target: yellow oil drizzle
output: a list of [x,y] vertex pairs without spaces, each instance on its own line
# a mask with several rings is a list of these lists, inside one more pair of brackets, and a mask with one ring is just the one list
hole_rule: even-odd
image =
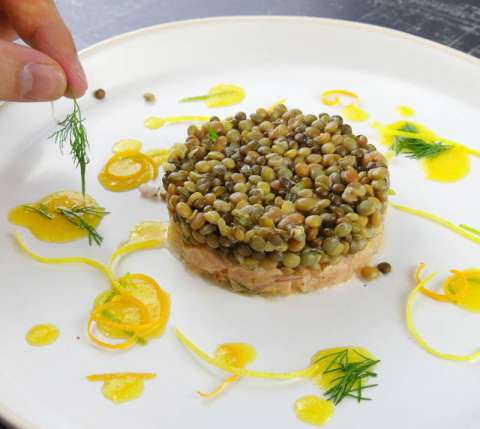
[[108,399],[117,404],[123,403],[129,401],[139,398],[142,394],[144,389],[144,380],[148,379],[152,379],[156,377],[156,375],[152,373],[120,373],[116,374],[106,374],[92,375],[87,377],[88,381],[103,381],[102,393]]
[[144,241],[148,240],[152,240],[165,241],[167,232],[167,225],[165,222],[157,221],[145,221],[136,225],[129,234],[128,243],[132,243]]
[[406,117],[411,117],[415,115],[415,110],[409,107],[404,105],[401,105],[396,108],[397,113],[401,116]]
[[26,340],[29,345],[34,346],[46,346],[51,344],[55,342],[59,335],[59,331],[57,327],[53,325],[49,324],[41,324],[32,327],[26,334]]
[[406,323],[409,331],[422,348],[432,355],[442,359],[460,362],[473,362],[480,359],[480,351],[478,351],[464,355],[459,355],[440,351],[432,347],[419,333],[413,320],[412,311],[413,304],[418,293],[424,289],[429,281],[436,275],[432,273],[423,279],[421,279],[421,274],[425,267],[425,264],[421,263],[417,269],[415,275],[415,286],[408,295],[406,307]]
[[139,152],[141,150],[142,146],[142,142],[132,139],[123,139],[119,141],[118,141],[114,144],[112,148],[112,152],[115,153],[129,151],[135,151]]
[[[50,219],[22,205],[15,208],[9,212],[8,218],[11,223],[27,228],[38,239],[46,242],[59,243],[73,241],[81,238],[87,235],[86,231],[68,221],[66,217],[60,214],[55,211],[59,208],[71,209],[75,207],[98,207],[98,203],[91,197],[87,195],[83,196],[81,193],[72,191],[60,191],[48,195],[30,206],[37,208],[43,207],[53,219]],[[81,214],[82,219],[94,228],[98,226],[101,221],[101,216],[97,216],[90,214]]]
[[[453,141],[437,136],[434,131],[428,128],[424,125],[413,121],[400,120],[385,126],[376,121],[372,122],[372,127],[377,128],[380,133],[380,143],[387,147],[391,148],[397,137],[414,138],[422,140],[428,143],[440,142],[453,147],[432,158],[425,158],[420,160],[422,168],[427,179],[434,181],[445,183],[455,182],[464,178],[470,172],[470,162],[469,155],[480,156],[480,152],[471,149]],[[407,132],[400,130],[407,125],[410,125],[416,128],[417,132]]]
[[304,423],[316,426],[323,426],[330,418],[333,414],[335,408],[332,402],[313,395],[308,395],[302,397],[295,401],[294,408],[295,413],[298,419]]
[[359,107],[358,105],[354,104],[348,104],[342,108],[341,113],[344,117],[346,119],[353,122],[360,122],[365,121],[369,118],[369,114],[364,110]]
[[[224,343],[217,347],[213,358],[224,365],[232,366],[236,368],[244,368],[249,364],[254,361],[256,354],[255,348],[248,344],[242,343]],[[215,397],[223,391],[226,386],[237,381],[240,377],[237,375],[232,375],[226,379],[214,390],[208,393],[198,391],[197,393],[202,397],[210,399]]]
[[155,116],[151,116],[144,121],[144,127],[151,129],[158,129],[168,124],[182,123],[195,122],[206,122],[211,118],[208,116],[180,116],[166,117],[164,118]]

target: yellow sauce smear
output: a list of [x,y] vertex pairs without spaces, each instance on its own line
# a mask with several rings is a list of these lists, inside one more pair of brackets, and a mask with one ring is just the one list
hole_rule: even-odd
[[[8,218],[11,223],[27,228],[38,239],[46,242],[59,243],[67,242],[76,240],[86,236],[87,232],[83,229],[69,222],[66,217],[56,212],[58,208],[64,208],[68,209],[84,207],[99,207],[97,202],[91,197],[87,195],[83,196],[81,193],[72,191],[60,191],[46,196],[30,206],[37,208],[42,208],[48,212],[48,214],[52,219],[45,217],[31,209],[21,205],[10,211]],[[99,224],[102,217],[89,214],[81,214],[82,219],[95,229]]]
[[302,397],[295,401],[294,408],[295,413],[298,419],[304,423],[316,426],[323,426],[330,418],[333,414],[335,408],[332,402],[313,395],[308,395]]
[[413,117],[415,114],[415,110],[409,107],[404,105],[401,105],[396,108],[397,113],[401,116],[406,117]]
[[[417,329],[413,320],[412,312],[413,304],[418,293],[424,289],[429,281],[436,275],[432,273],[423,279],[420,278],[425,266],[422,262],[416,271],[415,278],[416,286],[413,288],[408,297],[406,307],[406,318],[407,328],[418,343],[423,348],[429,353],[439,358],[452,361],[473,362],[480,358],[480,352],[478,351],[470,354],[460,355],[442,352],[432,347],[420,334]],[[473,295],[473,300],[476,304],[476,294]]]
[[32,327],[26,335],[26,340],[29,345],[34,346],[45,346],[49,345],[53,343],[57,340],[59,335],[59,331],[57,327],[53,325],[49,324],[41,324]]
[[[401,120],[384,126],[377,122],[373,122],[372,126],[380,131],[380,142],[386,147],[391,148],[394,143],[396,138],[402,138],[418,139],[431,144],[439,142],[452,147],[440,153],[436,156],[431,158],[424,158],[420,160],[426,178],[434,181],[446,183],[453,182],[463,179],[470,172],[470,162],[469,155],[480,156],[480,152],[469,148],[456,142],[438,136],[431,130],[424,125],[416,122]],[[416,128],[416,132],[405,131],[401,130],[406,126],[410,126]]]
[[168,124],[182,123],[195,122],[204,122],[209,121],[210,117],[208,116],[177,116],[161,118],[161,117],[152,116],[148,118],[144,121],[144,127],[151,129],[158,129]]
[[112,151],[115,153],[129,151],[140,151],[142,147],[142,143],[140,141],[132,139],[124,139],[117,142],[113,144]]
[[[111,288],[103,292],[95,299],[94,306],[87,325],[88,336],[93,343],[100,347],[112,350],[126,349],[138,343],[145,343],[147,339],[156,338],[163,334],[170,314],[170,299],[168,294],[162,290],[153,278],[140,273],[128,274],[118,278],[113,271],[113,265],[120,256],[141,250],[162,247],[166,241],[166,226],[161,227],[153,222],[149,222],[144,225],[137,226],[131,234],[132,239],[113,253],[107,265],[84,257],[46,258],[36,254],[26,247],[18,233],[15,237],[18,245],[32,258],[38,262],[50,264],[60,264],[79,263],[91,266],[102,272],[109,280]],[[106,337],[112,339],[120,339],[120,342],[107,342],[97,336],[94,331],[94,327]]]
[[88,381],[103,381],[102,393],[108,399],[117,404],[123,403],[129,401],[139,398],[142,394],[144,389],[144,380],[148,379],[152,379],[156,377],[156,375],[152,373],[119,373],[115,374],[104,374],[87,376]]
[[[214,359],[223,364],[237,368],[244,368],[254,360],[256,356],[256,352],[255,348],[248,344],[240,343],[225,343],[218,346],[214,354]],[[228,385],[237,381],[240,377],[237,375],[232,375],[222,382],[216,389],[209,393],[206,393],[198,391],[197,393],[204,398],[211,399],[215,397],[223,391]]]
[[344,117],[346,119],[352,122],[360,122],[365,121],[369,118],[369,114],[364,110],[359,107],[358,105],[354,104],[348,104],[342,108],[341,113]]

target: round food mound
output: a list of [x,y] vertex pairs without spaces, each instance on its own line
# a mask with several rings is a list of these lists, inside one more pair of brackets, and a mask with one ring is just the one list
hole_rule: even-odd
[[258,293],[289,293],[294,290],[308,291],[348,280],[358,268],[366,264],[379,247],[389,186],[389,176],[386,160],[364,136],[353,134],[350,126],[339,116],[304,114],[298,109],[289,110],[283,105],[278,105],[271,111],[260,108],[248,118],[243,111],[222,120],[215,116],[199,127],[190,125],[185,143],[174,145],[165,164],[163,181],[171,222],[170,238],[172,246],[183,258],[189,266],[237,290]]

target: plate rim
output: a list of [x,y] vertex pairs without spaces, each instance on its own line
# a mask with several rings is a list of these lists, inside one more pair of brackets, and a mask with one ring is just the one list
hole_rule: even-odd
[[[311,22],[326,26],[343,27],[382,34],[388,37],[394,37],[445,53],[458,59],[480,67],[480,58],[440,43],[402,31],[378,25],[341,19],[296,15],[235,15],[233,16],[221,16],[191,19],[167,22],[139,28],[107,38],[91,45],[79,51],[79,59],[84,59],[100,50],[136,37],[169,29],[227,22],[234,23],[266,21],[272,22],[293,21]],[[41,429],[40,427],[19,415],[0,403],[0,423],[12,429]],[[16,103],[12,102],[0,103],[0,109]]]

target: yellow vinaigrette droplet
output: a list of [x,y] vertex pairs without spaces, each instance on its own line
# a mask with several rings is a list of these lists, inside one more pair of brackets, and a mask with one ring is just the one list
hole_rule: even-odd
[[462,179],[470,172],[470,162],[468,154],[462,147],[454,146],[452,149],[444,151],[434,158],[426,158],[422,160],[422,166],[424,170],[426,178],[440,182],[454,182]]
[[103,395],[108,399],[117,404],[133,400],[138,398],[142,395],[144,388],[144,380],[133,376],[121,377],[105,381],[102,388]]
[[175,116],[163,118],[154,116],[147,118],[144,122],[144,127],[151,129],[158,129],[163,127],[164,125],[169,124],[191,122],[206,122],[211,118],[208,116]]
[[223,107],[232,105],[240,103],[245,97],[245,93],[244,89],[239,86],[231,84],[220,84],[211,88],[208,93],[209,97],[205,102],[208,108],[217,107]]
[[[62,243],[77,240],[87,235],[85,229],[80,228],[72,223],[64,216],[57,212],[57,208],[71,209],[75,207],[99,207],[98,203],[91,197],[87,195],[83,196],[80,192],[68,191],[60,191],[48,195],[29,206],[21,205],[13,209],[9,213],[8,218],[11,223],[27,228],[38,239],[45,242]],[[103,217],[92,214],[81,214],[81,218],[95,229],[98,226]],[[45,216],[34,210],[34,208],[43,210]]]
[[164,118],[162,118],[153,116],[148,118],[144,121],[144,125],[146,128],[153,129],[157,129],[162,128],[165,124],[166,122]]
[[59,331],[57,327],[53,325],[49,324],[42,324],[34,326],[30,329],[26,335],[26,342],[32,346],[44,346],[49,345],[55,342],[59,335]]
[[168,226],[165,222],[155,221],[145,221],[136,225],[130,233],[129,236],[128,243],[131,243],[148,240],[154,240],[165,241],[167,232],[167,226]]
[[396,108],[397,113],[402,116],[407,117],[411,117],[415,115],[415,110],[407,106],[401,105]]
[[223,364],[230,366],[233,366],[238,368],[242,368],[253,362],[256,356],[256,351],[254,347],[248,344],[242,343],[224,343],[219,346],[216,350],[214,356],[217,360]]
[[296,415],[299,420],[310,425],[321,426],[325,424],[333,414],[335,408],[332,402],[323,399],[314,395],[308,395],[302,397],[295,401],[294,410]]
[[348,120],[354,122],[360,122],[365,121],[369,118],[369,114],[358,106],[359,105],[353,104],[349,104],[345,106],[344,106],[341,111],[342,115]]
[[140,141],[132,139],[123,139],[113,144],[112,151],[115,153],[129,151],[140,151],[142,147],[142,143]]
[[464,288],[464,296],[459,296],[456,300],[456,304],[460,307],[468,311],[476,312],[480,312],[480,270],[476,269],[467,269],[456,275],[451,276],[447,281],[448,288],[449,288],[454,297],[462,288],[462,276],[466,283],[466,288]]

